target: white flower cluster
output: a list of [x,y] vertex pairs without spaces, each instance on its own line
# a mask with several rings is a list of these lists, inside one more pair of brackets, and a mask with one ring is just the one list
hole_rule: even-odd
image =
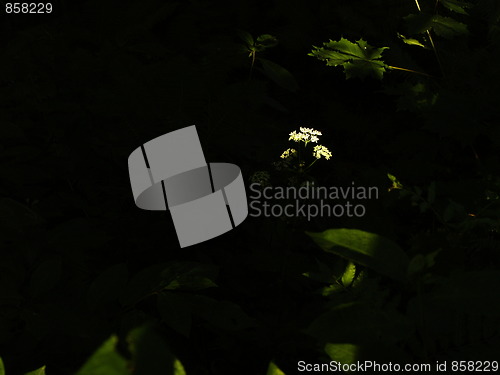
[[294,149],[290,148],[286,150],[285,150],[281,156],[279,156],[283,159],[285,159],[296,154],[298,152]]
[[312,142],[316,143],[319,140],[318,135],[322,135],[323,134],[319,131],[315,130],[311,128],[300,127],[300,132],[294,131],[289,134],[289,140],[291,140],[297,142],[303,141],[307,144],[308,142]]
[[[312,128],[300,127],[298,132],[294,131],[289,134],[289,140],[296,142],[304,142],[306,147],[309,142],[318,143],[319,138],[322,134],[321,132]],[[328,160],[332,157],[332,153],[328,149],[327,147],[320,145],[316,145],[313,150],[313,156],[317,159],[323,157]],[[297,150],[289,148],[281,155],[281,159],[286,159],[292,156],[297,154]]]
[[326,147],[321,145],[318,145],[314,147],[313,152],[313,156],[317,159],[321,158],[321,156],[324,156],[326,160],[329,160],[331,158],[332,154]]

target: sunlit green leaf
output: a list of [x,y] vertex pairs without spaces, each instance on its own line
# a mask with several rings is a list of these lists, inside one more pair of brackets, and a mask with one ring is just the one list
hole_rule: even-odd
[[321,289],[321,295],[326,297],[331,295],[345,290],[345,287],[337,283],[335,283]]
[[45,370],[46,366],[45,366],[40,367],[40,368],[25,374],[23,375],[44,375],[46,374]]
[[146,325],[136,328],[129,332],[127,339],[133,359],[134,375],[148,375],[153,374],[176,375],[185,375],[185,371],[183,365],[172,353],[162,336],[150,325]]
[[129,375],[130,373],[128,369],[126,360],[117,352],[115,348],[118,340],[116,336],[113,335],[104,342],[85,363],[75,375]]
[[387,175],[390,180],[392,181],[392,185],[388,190],[390,191],[396,189],[402,189],[403,187],[403,186],[396,177],[389,173]]
[[460,0],[440,0],[440,3],[448,9],[458,13],[461,14],[467,15],[468,14],[466,10],[465,9],[471,6],[470,5],[470,4],[464,1]]
[[347,343],[326,343],[324,350],[332,360],[339,362],[342,364],[351,364],[355,362],[357,358],[358,350],[359,350],[358,345],[351,344]]
[[173,364],[174,370],[173,375],[186,375],[186,372],[180,360],[176,359],[175,359]]
[[343,275],[341,280],[343,285],[346,287],[350,286],[355,278],[356,268],[355,264],[352,262],[348,262],[346,269]]
[[413,38],[406,38],[405,36],[398,33],[398,36],[405,44],[417,46],[428,49],[428,47],[423,44],[418,40]]
[[369,76],[381,80],[386,69],[385,63],[381,60],[383,51],[389,47],[376,48],[371,46],[365,41],[361,39],[353,43],[343,37],[338,41],[330,41],[323,44],[323,47],[315,47],[309,55],[326,62],[328,66],[343,66],[347,79],[353,77],[358,77],[362,79]]
[[279,369],[277,365],[272,361],[271,361],[268,368],[266,375],[285,375],[285,373]]
[[355,229],[332,229],[319,233],[305,232],[324,250],[339,255],[372,269],[382,274],[398,280],[404,280],[406,277],[406,271],[408,266],[409,260],[405,252],[396,244],[392,241],[380,235]]
[[1,356],[0,358],[0,375],[5,375],[5,370],[3,362]]

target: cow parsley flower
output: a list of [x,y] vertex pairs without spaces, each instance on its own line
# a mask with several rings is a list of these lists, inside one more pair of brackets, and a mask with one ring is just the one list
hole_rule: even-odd
[[316,159],[320,159],[323,155],[327,161],[328,160],[331,158],[332,154],[326,147],[321,145],[318,145],[314,147],[313,151],[313,155]]
[[286,150],[285,150],[280,157],[283,159],[287,159],[287,158],[296,154],[298,152],[294,149],[290,148]]
[[315,143],[320,139],[317,137],[323,134],[321,132],[311,128],[300,127],[300,128],[299,132],[295,131],[291,132],[289,135],[289,140],[291,140],[297,142],[303,141],[304,143],[313,142]]
[[289,140],[291,140],[297,142],[303,141],[305,142],[308,136],[302,133],[298,133],[295,131],[294,131],[289,134],[290,135]]
[[315,130],[311,128],[300,127],[300,131],[304,134],[314,136],[321,135],[323,134],[319,131]]

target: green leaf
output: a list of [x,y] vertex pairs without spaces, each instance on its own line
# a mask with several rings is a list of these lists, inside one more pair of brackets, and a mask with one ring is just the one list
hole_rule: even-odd
[[113,335],[105,341],[92,355],[75,375],[129,375],[130,373],[127,368],[127,362],[115,349],[118,340],[116,336]]
[[199,290],[217,286],[213,280],[216,278],[219,269],[213,265],[187,261],[174,261],[166,264],[166,266],[162,271],[160,277],[164,286],[163,289],[170,290],[180,289],[181,290]]
[[409,82],[404,82],[393,86],[387,86],[384,92],[390,95],[398,96],[398,111],[405,110],[419,113],[423,110],[426,110],[433,106],[436,102],[439,94],[435,92],[426,84],[421,82],[413,84]]
[[466,25],[452,18],[438,15],[435,15],[432,20],[432,28],[436,34],[447,39],[451,39],[457,36],[464,35],[468,35],[468,30]]
[[263,34],[263,35],[258,36],[255,44],[258,50],[259,51],[276,46],[278,43],[278,39],[274,36],[267,34]]
[[362,79],[366,77],[372,77],[378,79],[382,79],[383,75],[387,67],[385,63],[381,60],[383,51],[389,47],[376,48],[371,46],[365,41],[361,39],[353,43],[343,37],[338,41],[330,41],[323,44],[323,47],[313,47],[312,53],[307,54],[326,62],[328,66],[343,66],[347,79],[353,77],[358,77]]
[[428,49],[428,47],[421,43],[419,40],[411,38],[406,38],[405,36],[398,33],[398,36],[405,44],[417,46],[427,49]]
[[308,272],[304,272],[302,275],[311,279],[318,282],[330,284],[336,280],[340,274],[345,268],[343,260],[340,260],[341,268],[336,271],[332,270],[327,264],[316,259],[316,267],[312,267]]
[[154,291],[160,289],[161,281],[160,274],[167,264],[162,263],[160,264],[155,264],[140,271],[132,277],[120,299],[120,303],[123,305],[130,305],[136,303],[140,300],[149,295]]
[[392,183],[391,187],[389,187],[388,191],[391,191],[397,189],[403,189],[403,185],[393,176],[389,174],[388,173],[388,177],[391,179]]
[[393,175],[389,173],[387,173],[388,178],[393,182],[397,182],[397,178]]
[[466,10],[465,9],[471,6],[470,5],[470,4],[461,0],[440,0],[441,4],[450,10],[460,14],[466,15],[468,14]]
[[151,325],[145,325],[134,329],[128,334],[127,339],[129,343],[129,349],[132,354],[133,359],[134,375],[148,375],[152,374],[175,375],[186,375],[183,365],[172,353],[161,335],[155,331]]
[[356,362],[357,356],[359,349],[358,345],[351,344],[345,343],[326,343],[324,350],[332,360],[339,362],[342,364],[351,364]]
[[412,278],[435,265],[435,259],[437,255],[441,252],[441,248],[435,251],[425,255],[421,254],[417,254],[412,258],[408,267],[408,278]]
[[0,358],[0,375],[5,375],[5,370],[3,362],[1,356]]
[[356,229],[332,229],[319,233],[305,232],[324,250],[336,254],[372,269],[382,274],[400,281],[405,280],[408,266],[409,260],[405,252],[396,244],[392,241],[382,236]]
[[410,34],[420,34],[428,31],[432,29],[437,35],[445,38],[450,39],[460,35],[468,35],[468,30],[466,25],[452,18],[439,15],[434,15],[423,13],[412,14],[404,18],[407,24]]
[[247,45],[247,47],[251,47],[254,46],[254,40],[251,34],[243,30],[238,30],[237,32],[239,36]]
[[235,331],[248,329],[256,326],[256,320],[246,314],[240,306],[230,301],[220,301],[201,295],[194,295],[190,302],[192,310],[192,313],[198,316],[212,326],[216,328],[228,331]]
[[347,266],[341,280],[343,285],[346,287],[350,286],[354,280],[356,271],[356,267],[354,263],[352,262],[348,262]]
[[417,14],[411,14],[403,18],[405,19],[406,25],[408,31],[410,35],[425,33],[427,31],[431,29],[432,25],[433,15],[421,12]]
[[217,286],[213,280],[217,276],[218,268],[213,265],[184,261],[174,261],[160,264],[156,264],[142,270],[132,278],[125,291],[120,298],[120,302],[124,305],[130,305],[155,292],[163,290],[198,290]]
[[272,80],[281,87],[292,92],[296,92],[298,89],[298,84],[293,76],[288,70],[281,66],[271,61],[265,59],[259,58],[259,60],[262,64],[265,74]]
[[40,368],[25,374],[23,375],[44,375],[47,373],[45,372],[46,366],[45,366],[40,367]]
[[285,375],[285,373],[272,361],[271,361],[268,368],[266,375]]

